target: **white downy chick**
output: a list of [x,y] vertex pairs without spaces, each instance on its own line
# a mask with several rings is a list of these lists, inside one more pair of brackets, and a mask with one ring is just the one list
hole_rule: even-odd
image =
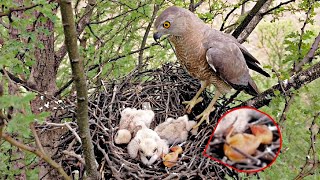
[[129,154],[131,158],[136,158],[139,156],[142,163],[146,165],[150,165],[154,163],[156,160],[160,158],[162,154],[166,154],[169,152],[169,148],[167,143],[166,141],[161,139],[156,132],[148,128],[144,127],[136,133],[136,135],[130,142],[127,147],[128,151]]
[[134,136],[137,132],[138,131],[144,127],[145,127],[149,128],[152,121],[153,121],[154,117],[154,112],[151,110],[138,110],[135,108],[125,108],[121,113],[121,117],[119,125],[119,129],[115,137],[115,143],[118,144],[125,144],[129,143],[132,137],[132,135]]
[[155,128],[155,132],[157,132],[160,137],[161,138],[165,140],[170,144],[179,143],[186,141],[188,137],[188,133],[191,129],[191,132],[194,136],[197,132],[198,128],[193,129],[193,128],[197,123],[194,121],[189,121],[188,117],[189,116],[185,115],[176,119],[170,118],[169,118],[164,122],[160,124]]

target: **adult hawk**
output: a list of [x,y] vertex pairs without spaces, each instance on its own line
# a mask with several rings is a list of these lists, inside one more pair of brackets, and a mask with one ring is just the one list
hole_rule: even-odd
[[172,6],[163,11],[157,18],[154,25],[156,30],[153,36],[155,40],[159,39],[163,35],[168,34],[170,42],[172,42],[175,48],[177,58],[184,68],[194,77],[201,81],[201,87],[192,100],[184,102],[187,106],[187,112],[190,113],[193,107],[198,103],[202,101],[200,95],[206,87],[212,84],[216,87],[216,92],[208,107],[199,115],[195,118],[201,119],[196,126],[198,126],[206,119],[208,124],[210,113],[215,109],[214,106],[219,96],[228,92],[233,88],[237,90],[242,90],[251,95],[256,96],[259,92],[255,83],[249,73],[249,68],[262,74],[267,77],[271,76],[257,65],[260,63],[232,36],[211,28],[190,11],[179,7]]

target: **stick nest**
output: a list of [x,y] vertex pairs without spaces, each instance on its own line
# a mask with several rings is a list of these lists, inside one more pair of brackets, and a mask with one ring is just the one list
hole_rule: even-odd
[[[154,129],[156,125],[163,122],[169,117],[175,118],[184,115],[185,106],[181,102],[191,99],[200,87],[199,81],[191,77],[180,66],[173,64],[166,64],[162,68],[140,72],[133,72],[127,76],[119,80],[113,82],[103,83],[103,90],[94,92],[89,98],[89,110],[90,126],[98,168],[103,178],[108,179],[130,179],[134,178],[139,179],[168,179],[175,178],[192,179],[197,178],[208,179],[219,179],[224,178],[226,174],[236,177],[237,173],[230,169],[202,155],[205,147],[218,119],[229,107],[221,108],[221,105],[217,104],[217,109],[212,115],[210,124],[203,123],[200,127],[197,136],[189,136],[188,140],[182,144],[183,154],[179,159],[177,165],[171,168],[166,168],[160,159],[151,166],[147,166],[141,163],[139,160],[131,159],[127,151],[126,145],[115,145],[114,141],[114,137],[118,129],[120,117],[120,112],[126,107],[133,107],[138,109],[142,109],[149,105],[155,113],[155,118],[150,128]],[[63,156],[67,154],[65,150],[70,151],[82,156],[82,148],[80,143],[76,140],[76,136],[74,132],[69,131],[61,137],[57,154],[58,155],[64,151]],[[68,158],[61,158],[61,162],[67,172],[71,173],[77,170],[82,178],[84,173],[84,166],[79,157],[67,155]],[[206,108],[212,98],[212,93],[206,91],[202,93],[203,101],[195,106],[191,114],[189,114],[189,119],[192,120]],[[75,123],[75,114],[74,109],[68,112],[55,118],[55,120],[70,117]],[[72,122],[72,127],[78,132],[76,124]]]

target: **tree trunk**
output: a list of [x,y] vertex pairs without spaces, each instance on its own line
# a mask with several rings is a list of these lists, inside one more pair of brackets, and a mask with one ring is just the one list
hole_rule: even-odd
[[[52,97],[57,90],[56,79],[58,67],[55,63],[54,50],[54,25],[51,20],[47,19],[47,21],[43,23],[39,21],[36,22],[35,29],[41,28],[46,29],[51,33],[48,36],[43,33],[37,33],[37,37],[41,44],[42,42],[44,47],[43,49],[39,48],[35,48],[34,54],[36,61],[32,68],[29,80],[28,81],[28,85],[42,93],[47,97]],[[34,99],[31,103],[32,112],[37,114],[40,113],[43,107],[47,100],[45,99],[42,100],[40,97],[42,95],[38,95],[35,100]]]

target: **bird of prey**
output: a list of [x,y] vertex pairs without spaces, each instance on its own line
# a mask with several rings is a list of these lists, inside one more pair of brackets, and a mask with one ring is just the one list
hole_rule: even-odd
[[195,117],[201,121],[194,127],[198,127],[205,119],[209,124],[209,115],[215,109],[214,106],[220,95],[228,93],[233,88],[237,90],[243,90],[247,93],[254,96],[258,95],[259,91],[255,83],[251,77],[248,68],[258,72],[267,77],[271,76],[259,66],[260,63],[232,36],[211,28],[190,11],[176,6],[171,6],[163,11],[157,18],[154,24],[156,31],[152,37],[157,41],[163,35],[169,35],[169,40],[174,46],[177,58],[181,65],[194,77],[201,81],[201,87],[194,97],[189,101],[184,102],[188,114],[195,105],[204,99],[199,97],[206,87],[212,84],[217,88],[214,96],[208,107],[199,115]]

